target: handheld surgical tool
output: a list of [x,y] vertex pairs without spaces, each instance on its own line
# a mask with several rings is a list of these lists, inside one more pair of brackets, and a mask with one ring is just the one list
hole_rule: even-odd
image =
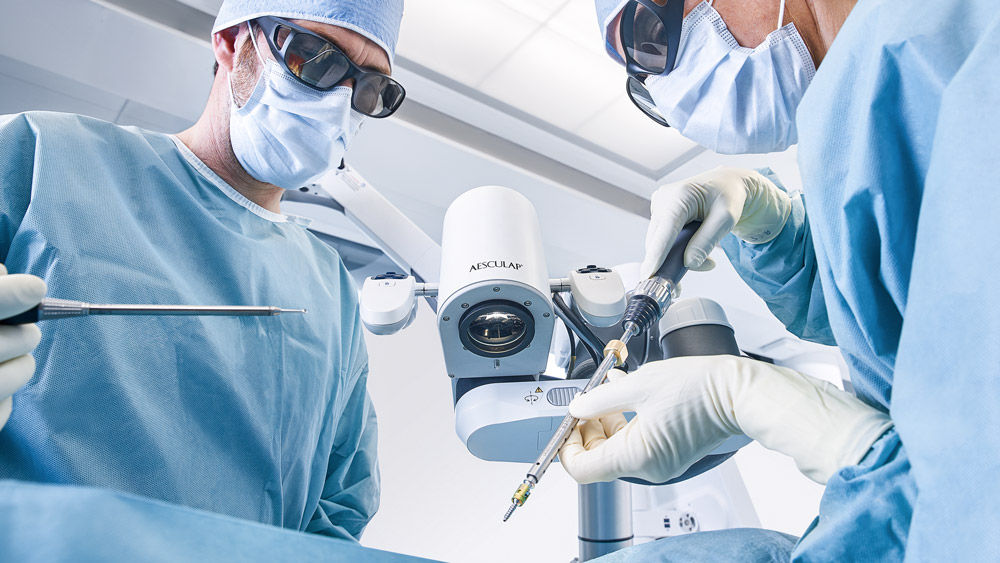
[[97,304],[50,298],[45,298],[36,306],[20,314],[4,319],[0,319],[0,325],[17,325],[34,323],[40,321],[92,315],[172,316],[274,316],[284,313],[306,313],[306,309],[292,309],[269,306],[206,306],[160,305],[106,304]]
[[[624,364],[627,358],[627,344],[633,338],[645,332],[660,319],[674,298],[678,282],[687,271],[683,259],[684,251],[701,222],[691,222],[683,228],[658,270],[649,278],[639,283],[629,299],[623,319],[623,334],[620,339],[610,341],[605,347],[603,360],[580,393],[586,393],[603,383],[611,369]],[[580,420],[567,413],[558,428],[513,495],[512,503],[502,520],[506,522],[517,508],[524,505],[531,493],[553,461]]]

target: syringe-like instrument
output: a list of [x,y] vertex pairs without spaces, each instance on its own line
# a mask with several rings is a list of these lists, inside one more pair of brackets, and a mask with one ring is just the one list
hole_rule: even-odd
[[[627,344],[633,338],[644,333],[661,318],[673,299],[677,284],[687,270],[684,266],[683,253],[700,223],[692,222],[683,228],[659,269],[649,278],[640,282],[630,297],[623,319],[623,334],[620,339],[610,341],[605,348],[602,362],[580,393],[586,393],[604,382],[611,368],[624,364],[627,358]],[[542,452],[527,473],[525,478],[512,497],[512,503],[502,520],[506,522],[517,508],[524,505],[531,493],[551,464],[579,421],[571,415],[567,414]]]

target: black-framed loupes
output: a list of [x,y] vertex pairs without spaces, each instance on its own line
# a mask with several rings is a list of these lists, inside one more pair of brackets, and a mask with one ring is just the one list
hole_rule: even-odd
[[636,106],[660,125],[669,126],[667,120],[661,115],[644,83],[648,76],[668,74],[674,68],[682,29],[684,0],[663,0],[663,6],[655,0],[631,0],[623,7],[620,26],[620,37],[625,56],[627,77],[626,89],[629,97]]
[[253,20],[263,31],[272,54],[283,68],[302,83],[314,89],[322,91],[331,90],[346,80],[353,79],[352,108],[365,115],[376,118],[388,117],[397,110],[405,97],[405,90],[398,82],[383,73],[364,69],[355,64],[345,53],[332,43],[315,33],[284,19],[268,16]]

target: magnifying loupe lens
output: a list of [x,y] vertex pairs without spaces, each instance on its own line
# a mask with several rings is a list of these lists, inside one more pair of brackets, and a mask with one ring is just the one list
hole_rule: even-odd
[[476,355],[498,357],[512,355],[527,346],[533,337],[533,318],[528,310],[517,304],[505,301],[489,301],[474,306],[463,316],[459,327],[461,339],[466,347]]

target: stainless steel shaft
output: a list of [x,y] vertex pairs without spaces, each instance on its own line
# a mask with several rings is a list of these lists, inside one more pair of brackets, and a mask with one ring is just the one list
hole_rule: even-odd
[[[624,316],[624,333],[620,341],[613,341],[608,345],[618,347],[606,349],[604,358],[582,391],[586,393],[604,382],[609,371],[627,356],[627,344],[632,337],[645,333],[657,322],[671,303],[679,281],[687,271],[683,257],[686,248],[701,223],[696,221],[684,226],[660,266],[651,277],[641,282],[630,297]],[[512,503],[502,520],[507,521],[517,508],[523,505],[548,468],[579,421],[571,415],[567,414],[546,446],[512,497]]]
[[51,298],[45,298],[37,307],[37,320],[46,320],[91,315],[171,316],[274,316],[284,313],[305,313],[305,309],[288,309],[270,306],[202,306],[135,304],[99,304]]
[[301,309],[283,309],[278,307],[238,306],[188,306],[166,305],[129,305],[107,304],[90,304],[89,309],[89,315],[135,315],[158,316],[271,316],[278,315],[284,312],[305,312]]
[[[567,413],[544,449],[527,473],[525,478],[512,497],[512,503],[502,520],[506,522],[517,508],[525,503],[534,488],[551,465],[560,450],[580,420]],[[620,340],[609,343],[603,359],[594,374],[583,388],[581,393],[586,393],[603,383],[611,369],[624,362],[627,355],[627,345],[630,339],[641,331],[633,323],[626,323],[624,334]]]
[[[571,415],[567,414],[538,458],[526,474],[529,479],[533,477],[536,484],[541,478],[552,463],[561,448],[580,420]],[[604,358],[594,374],[580,393],[586,393],[603,383],[611,369],[617,365],[618,360],[615,354],[609,353]],[[619,341],[626,345],[633,335],[632,330],[627,330]]]

